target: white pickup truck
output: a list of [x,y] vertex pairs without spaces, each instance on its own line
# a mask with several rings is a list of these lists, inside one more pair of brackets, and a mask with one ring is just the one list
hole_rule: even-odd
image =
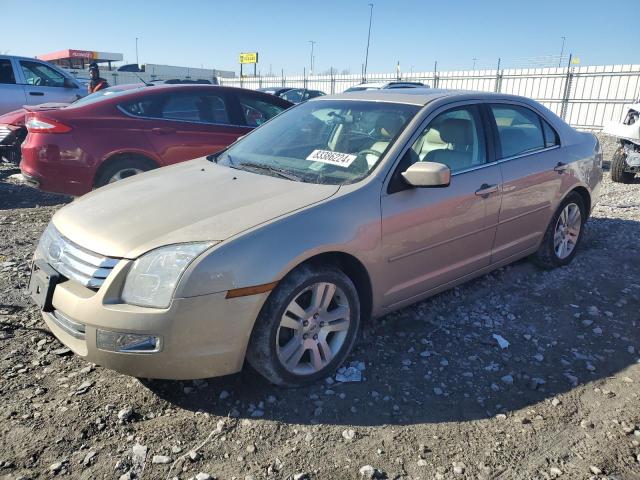
[[68,73],[49,63],[32,58],[0,55],[0,115],[20,108],[24,105],[36,105],[46,103],[70,103],[87,94],[86,87],[82,87],[79,82]]

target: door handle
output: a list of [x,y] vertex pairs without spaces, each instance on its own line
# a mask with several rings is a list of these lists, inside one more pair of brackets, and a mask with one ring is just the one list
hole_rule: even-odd
[[33,92],[29,92],[29,95],[36,96],[44,96],[44,92],[35,92],[31,91]]
[[556,166],[554,167],[554,171],[559,172],[557,173],[562,173],[569,168],[569,165],[565,163],[561,162],[558,162]]
[[475,191],[475,195],[480,196],[484,198],[486,198],[493,193],[497,192],[499,189],[498,185],[490,185],[485,183],[481,185],[479,189]]
[[176,130],[172,128],[166,127],[159,127],[155,128],[152,128],[151,132],[158,135],[168,135],[174,133],[175,133]]

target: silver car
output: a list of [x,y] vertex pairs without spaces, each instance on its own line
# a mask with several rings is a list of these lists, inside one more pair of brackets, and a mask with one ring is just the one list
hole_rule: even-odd
[[0,115],[20,108],[24,105],[37,105],[45,103],[70,103],[88,94],[86,88],[82,88],[76,80],[68,73],[47,62],[32,58],[0,55]]
[[329,376],[346,358],[356,340],[360,324],[527,256],[544,268],[567,265],[577,253],[586,221],[598,197],[602,176],[600,147],[594,135],[577,132],[540,104],[522,97],[482,93],[416,89],[367,91],[316,98],[284,112],[218,154],[140,175],[90,193],[58,211],[44,233],[36,250],[30,289],[51,331],[74,352],[92,362],[138,377],[182,379],[224,375],[239,371],[246,360],[271,382],[280,385],[296,385]]

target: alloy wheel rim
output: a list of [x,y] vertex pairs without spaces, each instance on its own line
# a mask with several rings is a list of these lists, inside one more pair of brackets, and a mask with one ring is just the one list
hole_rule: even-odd
[[569,203],[562,211],[557,221],[554,234],[554,249],[556,256],[560,259],[564,259],[571,255],[575,248],[580,234],[581,226],[581,214],[579,206],[574,203]]
[[136,175],[143,172],[143,170],[136,168],[125,168],[117,172],[109,179],[108,183],[113,183],[120,180]]
[[282,366],[288,371],[296,375],[311,375],[325,368],[341,350],[345,343],[349,329],[351,309],[346,295],[337,285],[327,282],[321,282],[310,285],[297,294],[287,307],[281,318],[276,337],[277,354]]

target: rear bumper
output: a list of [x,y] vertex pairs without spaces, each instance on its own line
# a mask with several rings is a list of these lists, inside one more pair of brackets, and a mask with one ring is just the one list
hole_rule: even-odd
[[88,192],[92,189],[94,169],[86,160],[86,154],[74,142],[70,135],[60,134],[29,134],[21,146],[22,156],[20,167],[25,178],[31,179],[38,188],[51,192],[77,196]]
[[40,180],[36,177],[26,172],[25,171],[25,170],[21,168],[21,172],[24,179],[27,184],[35,188],[40,188]]

